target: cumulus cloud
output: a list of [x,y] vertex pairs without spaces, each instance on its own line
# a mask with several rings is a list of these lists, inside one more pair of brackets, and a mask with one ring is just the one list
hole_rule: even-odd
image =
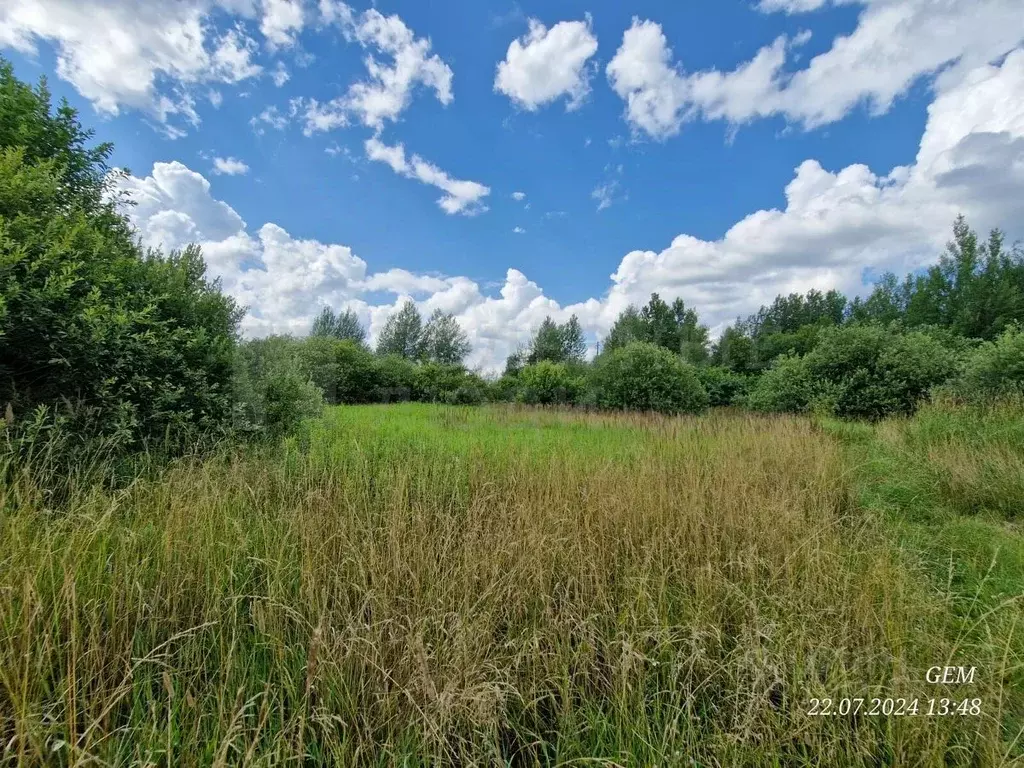
[[140,3],[129,0],[6,0],[0,4],[0,45],[34,55],[40,41],[52,44],[57,55],[57,75],[70,83],[102,113],[117,114],[125,107],[144,111],[166,124],[173,117],[176,123],[167,129],[172,136],[182,134],[181,123],[198,124],[190,89],[201,84],[234,84],[258,75],[262,68],[253,60],[259,46],[240,26],[220,33],[210,19],[219,6],[234,6],[235,11],[248,12],[242,0]]
[[[863,6],[854,32],[834,39],[830,49],[811,59],[805,68],[789,71],[786,66],[792,49],[806,41],[806,32],[790,40],[780,37],[731,72],[712,70],[687,74],[677,62],[659,23],[635,18],[606,71],[612,89],[626,102],[626,119],[634,130],[660,140],[677,134],[686,121],[700,118],[740,124],[776,114],[810,129],[840,120],[856,107],[864,105],[874,114],[883,113],[920,78],[934,75],[955,78],[981,65],[996,61],[1024,41],[1024,22],[1018,0],[976,0],[967,4],[950,0],[846,0]],[[767,0],[761,4],[761,10],[796,12],[814,10],[824,5],[824,0]]]
[[215,157],[213,160],[213,173],[217,175],[245,175],[249,170],[248,165],[242,161],[232,157],[226,158]]
[[528,33],[510,44],[505,59],[498,64],[494,90],[503,93],[519,106],[532,111],[563,97],[567,97],[566,110],[576,109],[583,103],[590,91],[589,79],[592,74],[587,62],[597,53],[598,41],[592,30],[592,23],[589,14],[584,21],[571,21],[559,22],[549,29],[536,19],[530,19]]
[[438,200],[438,204],[447,214],[460,214],[470,216],[484,212],[488,209],[481,201],[490,194],[490,188],[477,182],[453,179],[445,172],[415,154],[407,161],[404,147],[401,143],[393,146],[386,145],[375,137],[364,142],[367,159],[387,164],[395,173],[441,189],[446,194]]
[[[1000,64],[987,64],[940,79],[915,161],[878,175],[862,164],[831,170],[813,159],[801,163],[786,188],[783,208],[752,212],[713,241],[681,233],[662,251],[634,251],[623,256],[603,294],[575,304],[560,305],[518,269],[507,269],[500,290],[492,295],[470,278],[418,274],[401,269],[369,274],[366,263],[345,246],[295,238],[279,226],[268,222],[252,233],[236,211],[212,195],[209,181],[179,163],[157,163],[150,176],[123,181],[138,204],[129,210],[145,243],[175,249],[193,241],[202,244],[213,274],[222,278],[226,290],[252,309],[243,326],[247,335],[306,332],[321,303],[356,311],[375,338],[388,315],[408,297],[427,315],[435,309],[453,313],[474,341],[470,363],[492,371],[550,315],[560,323],[575,313],[592,339],[606,334],[618,313],[630,303],[644,303],[652,291],[682,298],[699,309],[703,320],[717,327],[770,301],[777,293],[836,287],[851,294],[862,290],[865,270],[909,270],[933,260],[942,249],[954,216],[963,211],[977,229],[1004,226],[1012,239],[1024,233],[1024,59],[1024,49],[1012,51]],[[392,147],[379,143],[367,147],[367,152],[402,174],[417,174],[401,145]],[[370,293],[391,292],[395,301],[370,303]]]
[[515,200],[520,202],[526,199],[527,196],[526,193],[519,191],[512,193],[511,197]]
[[272,48],[288,47],[294,45],[297,36],[303,28],[306,20],[303,0],[263,0],[262,7],[263,14],[260,25],[260,29],[269,44]]
[[[387,121],[396,121],[409,104],[417,84],[433,90],[437,99],[445,106],[453,101],[452,85],[453,71],[437,54],[430,55],[431,41],[427,38],[417,38],[398,15],[385,16],[374,8],[357,15],[349,6],[336,0],[320,0],[320,14],[324,23],[339,25],[347,39],[357,42],[371,52],[363,59],[369,78],[352,84],[346,95],[324,105],[325,110],[338,115],[352,114],[363,124],[379,132]],[[385,55],[393,60],[390,65],[379,61],[374,52]]]

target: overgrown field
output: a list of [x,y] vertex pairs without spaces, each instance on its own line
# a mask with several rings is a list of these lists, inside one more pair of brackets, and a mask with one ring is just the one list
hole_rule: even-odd
[[[1009,765],[1024,756],[1024,645],[1022,640],[1024,437],[1020,410],[969,413],[929,407],[912,420],[866,426],[725,412],[685,418],[405,405],[335,408],[285,445],[182,462],[118,492],[78,489],[68,509],[48,510],[27,481],[0,490],[0,753],[10,765],[765,765]],[[927,716],[928,699],[980,699],[981,715]],[[977,668],[973,684],[928,684],[926,670],[948,664]],[[918,716],[868,715],[871,698],[920,699]],[[857,714],[812,716],[812,699],[864,698]]]

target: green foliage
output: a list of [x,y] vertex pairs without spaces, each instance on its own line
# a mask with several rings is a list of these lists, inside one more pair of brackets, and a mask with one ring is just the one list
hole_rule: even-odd
[[1018,248],[1007,249],[1001,232],[994,229],[983,243],[961,215],[954,224],[953,236],[944,255],[922,275],[909,275],[901,285],[893,274],[886,274],[866,301],[855,303],[851,310],[852,317],[859,320],[875,320],[887,322],[900,318],[909,327],[930,325],[948,328],[961,337],[992,340],[1012,324],[1024,321],[1024,256]]
[[911,413],[932,388],[946,381],[956,370],[956,357],[937,340],[922,332],[903,333],[876,325],[865,325],[826,330],[822,334],[818,345],[803,359],[814,383],[817,395],[835,415],[843,417],[878,419],[888,415]]
[[311,337],[324,337],[350,341],[363,345],[367,333],[360,323],[356,314],[352,310],[347,310],[339,315],[328,307],[324,307],[313,323],[310,334]]
[[747,405],[754,410],[768,412],[801,412],[808,408],[815,394],[813,383],[804,360],[796,356],[783,355],[775,359],[770,369],[759,376],[747,399]]
[[126,447],[173,433],[186,440],[193,434],[222,430],[230,424],[234,351],[241,312],[207,275],[198,247],[165,256],[140,251],[126,219],[119,212],[106,162],[112,148],[105,144],[89,149],[92,134],[81,127],[73,110],[65,104],[53,111],[44,85],[34,90],[16,80],[8,63],[0,61],[0,403],[9,403],[17,419],[41,405],[90,413],[90,421],[79,426],[94,434],[127,434]]
[[744,374],[752,373],[757,370],[756,355],[753,340],[744,333],[739,327],[729,326],[725,330],[719,340],[714,346],[711,357],[713,363],[737,373]]
[[425,402],[461,404],[481,404],[485,399],[485,387],[483,381],[459,365],[428,362],[415,368],[415,377],[412,395],[415,400]]
[[398,355],[390,354],[375,357],[373,361],[373,387],[370,393],[370,402],[384,403],[405,402],[413,399],[416,377],[417,367],[414,361]]
[[572,367],[565,364],[543,360],[525,367],[519,372],[516,382],[516,399],[520,402],[533,405],[569,405],[576,404],[584,393],[585,383],[583,377],[577,374]]
[[647,305],[640,310],[631,305],[619,315],[606,340],[605,349],[611,351],[635,342],[647,342],[680,354],[686,363],[701,364],[707,362],[709,355],[709,333],[707,327],[700,324],[697,313],[686,306],[682,299],[676,298],[670,307],[655,292]]
[[961,374],[949,385],[948,392],[968,402],[981,403],[998,400],[1024,397],[1024,330],[1019,326],[1012,326],[993,341],[984,343],[967,356]]
[[743,403],[750,388],[750,377],[736,373],[726,368],[719,366],[701,366],[696,368],[697,375],[708,394],[710,406],[715,407],[738,405]]
[[613,325],[605,342],[605,349],[609,351],[623,347],[630,343],[647,340],[647,326],[638,309],[631,304],[620,314]]
[[340,404],[352,404],[372,402],[377,373],[376,359],[366,348],[351,341],[342,341],[334,344],[334,357],[337,368],[336,378],[334,384],[334,400]]
[[528,351],[509,358],[505,370],[513,372],[525,364],[530,365],[545,361],[556,363],[582,363],[585,356],[587,347],[577,315],[573,315],[565,324],[559,325],[549,317],[545,318],[531,343]]
[[421,337],[423,328],[422,319],[413,301],[407,301],[398,312],[390,316],[387,320],[377,344],[377,354],[383,356],[394,355],[410,360],[419,359],[421,346]]
[[621,348],[602,354],[595,363],[592,377],[597,405],[604,408],[625,410],[656,411],[664,413],[698,413],[709,405],[709,398],[693,367],[683,362],[678,355],[654,344],[643,342],[634,342]]
[[466,334],[452,315],[436,310],[423,330],[419,343],[419,358],[428,361],[444,365],[459,366],[472,349]]
[[777,359],[770,370],[763,374],[748,399],[750,407],[765,411],[802,411],[810,407],[845,418],[879,419],[889,415],[911,413],[933,388],[947,380],[956,371],[956,355],[942,343],[928,334],[917,331],[906,333],[876,325],[854,325],[823,330],[817,346],[804,357],[785,355]]
[[324,355],[305,355],[304,344],[289,337],[276,336],[244,343],[238,350],[235,380],[236,406],[236,428],[241,432],[277,438],[291,432],[305,419],[318,415],[323,405],[322,389],[303,370],[313,360],[323,367]]

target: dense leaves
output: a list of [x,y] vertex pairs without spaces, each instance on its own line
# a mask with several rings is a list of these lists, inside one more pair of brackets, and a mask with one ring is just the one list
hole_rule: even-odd
[[655,411],[666,413],[695,413],[704,410],[709,404],[708,395],[698,377],[694,367],[684,362],[678,354],[648,342],[634,342],[604,354],[596,362],[593,374],[596,401],[599,406],[612,409]]
[[106,162],[111,150],[106,143],[90,148],[92,134],[81,127],[73,110],[64,103],[54,111],[44,84],[33,89],[15,79],[9,64],[0,61],[0,399],[18,419],[39,406],[88,415],[88,422],[77,427],[98,434],[116,435],[127,446],[151,437],[184,436],[226,429],[233,412],[232,383],[237,328],[241,313],[215,282],[207,279],[202,255],[196,247],[167,255],[141,250],[112,193]]
[[572,366],[547,360],[543,360],[525,367],[518,376],[516,397],[519,402],[534,405],[569,405],[578,403],[585,390],[585,383],[583,378]]
[[911,412],[932,388],[946,381],[955,372],[956,360],[952,352],[931,336],[921,332],[901,333],[894,329],[876,325],[856,325],[822,331],[820,342],[805,357],[785,356],[776,359],[771,370],[762,376],[750,398],[751,407],[762,410],[803,410],[811,406],[842,417],[878,419],[888,415]]

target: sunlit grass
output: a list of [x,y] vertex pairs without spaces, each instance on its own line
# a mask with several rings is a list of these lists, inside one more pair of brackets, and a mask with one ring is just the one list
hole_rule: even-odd
[[[586,759],[610,765],[997,765],[1014,753],[1005,723],[1019,647],[1002,641],[965,643],[945,595],[890,542],[882,518],[860,505],[843,445],[805,419],[724,413],[681,419],[490,408],[470,409],[410,405],[332,409],[302,435],[273,451],[241,451],[183,463],[116,493],[80,491],[61,514],[18,501],[34,497],[5,490],[0,528],[0,738],[13,764],[276,765],[285,763],[410,765],[555,764]],[[968,696],[985,701],[981,718],[808,717],[810,698]],[[949,662],[987,670],[969,690],[925,684],[925,669]]]

